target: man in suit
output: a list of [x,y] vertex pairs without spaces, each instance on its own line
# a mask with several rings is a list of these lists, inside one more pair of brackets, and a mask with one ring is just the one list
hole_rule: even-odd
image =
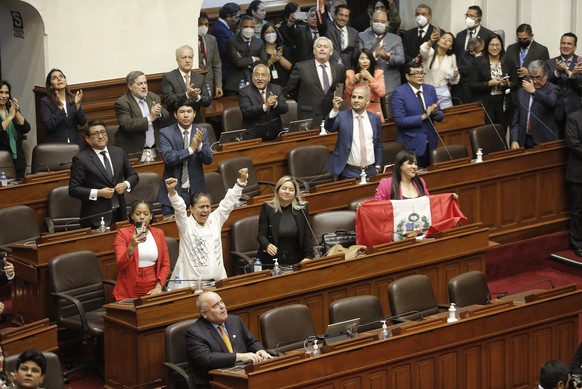
[[[570,218],[569,235],[571,247],[578,256],[582,256],[582,108],[567,117],[565,129],[565,136],[566,144],[569,150],[565,176],[566,181],[568,185],[568,189],[570,204]],[[580,351],[576,354],[582,357],[582,353]]]
[[315,40],[320,36],[324,36],[327,30],[327,22],[322,22],[315,7],[312,7],[308,12],[307,25],[294,25],[293,28],[289,28],[289,33],[295,44],[294,57],[296,62],[300,62],[309,59],[313,59],[313,45]]
[[255,26],[255,22],[252,16],[245,15],[240,20],[240,31],[232,38],[227,43],[227,58],[231,66],[229,78],[225,81],[225,91],[228,91],[230,95],[238,95],[241,84],[241,80],[245,85],[250,82],[252,68],[259,63],[267,63],[268,57],[265,50],[263,50],[264,44],[262,40],[254,36]]
[[359,178],[361,173],[365,171],[367,177],[371,177],[379,172],[382,166],[383,151],[381,121],[379,116],[365,109],[370,101],[370,91],[368,86],[357,86],[352,92],[350,100],[352,109],[339,112],[339,107],[343,100],[340,96],[334,97],[334,106],[327,119],[325,126],[328,131],[338,132],[338,136],[334,150],[331,155],[328,166],[333,175],[342,179]]
[[558,360],[547,360],[541,368],[539,376],[539,384],[538,389],[566,389],[572,387],[570,384],[570,374],[568,366],[565,362]]
[[240,7],[238,4],[230,2],[223,5],[219,11],[219,17],[212,27],[210,34],[216,38],[220,58],[222,59],[222,77],[223,85],[229,77],[230,71],[230,62],[224,59],[227,57],[227,42],[234,37],[234,32],[238,26],[240,14]]
[[482,10],[478,5],[469,6],[465,16],[465,24],[467,28],[457,33],[455,40],[454,52],[457,59],[458,67],[471,65],[465,62],[471,59],[466,56],[463,56],[463,53],[466,49],[469,39],[479,36],[484,43],[492,32],[492,31],[481,25],[482,14]]
[[123,149],[115,146],[108,146],[108,140],[106,128],[104,122],[99,120],[89,121],[85,134],[85,139],[89,147],[87,147],[72,159],[69,187],[69,196],[81,199],[80,223],[82,227],[98,228],[102,219],[107,227],[116,222],[127,219],[127,213],[124,193],[134,188],[139,183],[139,178],[129,162],[126,154]]
[[198,297],[196,303],[200,316],[196,322],[187,330],[185,338],[189,364],[188,371],[194,382],[196,388],[210,388],[210,377],[208,373],[211,369],[232,367],[236,362],[247,362],[254,363],[272,358],[250,332],[238,316],[228,314],[226,306],[221,297],[216,292],[203,292]]
[[191,100],[184,98],[176,104],[175,116],[177,123],[160,130],[160,140],[158,150],[164,162],[163,176],[159,187],[157,201],[162,204],[162,214],[167,215],[173,213],[165,182],[166,178],[172,177],[177,179],[178,183],[175,189],[184,200],[186,204],[190,204],[190,195],[197,191],[206,193],[206,186],[202,164],[211,164],[213,157],[208,138],[208,134],[204,128],[196,128],[193,124],[196,115],[195,105]]
[[126,77],[126,81],[129,91],[118,99],[115,104],[115,112],[117,120],[119,124],[119,128],[115,135],[115,145],[123,148],[127,154],[138,154],[145,148],[155,148],[158,142],[159,132],[163,122],[169,119],[169,113],[161,104],[161,99],[155,93],[148,91],[148,86],[146,77],[144,73],[140,71],[132,71]]
[[206,70],[205,82],[211,88],[209,94],[212,97],[219,98],[223,96],[222,81],[222,63],[216,38],[212,35],[208,34],[209,19],[207,14],[205,12],[201,12],[198,21],[198,36],[199,42],[198,46],[199,52],[199,68]]
[[333,44],[329,38],[324,37],[320,37],[314,41],[313,47],[314,59],[300,62],[295,64],[290,77],[285,94],[290,96],[297,102],[298,108],[298,119],[312,119],[312,126],[318,126],[327,115],[333,106],[332,100],[334,95],[335,87],[337,83],[343,83],[345,80],[345,73],[342,66],[336,63],[329,61],[333,51]]
[[554,112],[559,96],[559,88],[555,85],[548,82],[548,75],[549,69],[546,63],[540,60],[535,60],[530,63],[528,67],[528,71],[531,80],[525,78],[522,82],[522,88],[519,90],[518,101],[511,128],[511,148],[516,149],[520,147],[531,148],[538,144],[559,139],[559,133],[558,124],[555,119]]
[[436,27],[431,24],[432,18],[432,11],[431,7],[425,4],[419,4],[415,11],[415,19],[417,26],[406,31],[402,39],[404,47],[405,57],[406,62],[412,61],[414,59],[419,55],[419,49],[421,44],[430,40],[432,34]]
[[192,100],[195,105],[196,115],[196,122],[202,122],[202,116],[200,111],[200,107],[206,107],[210,106],[211,100],[209,89],[205,84],[205,80],[204,76],[192,71],[193,63],[193,48],[187,45],[179,47],[176,51],[176,60],[179,67],[170,72],[166,73],[162,76],[161,85],[166,106],[173,112],[175,108],[176,103],[185,98]]
[[359,48],[359,38],[358,31],[353,28],[348,26],[351,10],[347,5],[338,5],[335,7],[334,22],[328,24],[326,34],[327,37],[332,41],[334,49],[331,59],[332,61],[342,64],[346,70],[351,67],[355,56]]
[[435,87],[424,83],[424,71],[422,66],[413,60],[404,66],[405,75],[407,82],[394,91],[391,102],[393,117],[397,127],[396,140],[402,142],[406,148],[413,151],[417,154],[418,166],[423,167],[429,166],[429,152],[438,146],[438,136],[432,122],[437,121],[442,121],[444,115],[438,104]]
[[247,129],[242,138],[249,139],[261,138],[265,141],[275,139],[282,130],[282,125],[280,115],[288,112],[288,106],[280,86],[274,84],[270,84],[271,77],[269,67],[263,63],[255,66],[252,75],[252,83],[240,90],[240,95],[239,102],[243,117],[242,128]]
[[359,34],[360,43],[358,47],[370,49],[374,54],[377,60],[377,64],[384,72],[385,87],[387,95],[392,92],[401,85],[401,77],[399,68],[405,61],[404,49],[401,38],[397,35],[388,32],[389,21],[386,11],[375,11],[372,17],[371,24],[371,28]]

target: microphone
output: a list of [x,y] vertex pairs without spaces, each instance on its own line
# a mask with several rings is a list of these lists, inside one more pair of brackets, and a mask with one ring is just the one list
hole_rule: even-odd
[[479,100],[479,102],[481,106],[485,113],[489,123],[490,124],[492,125],[497,135],[501,141],[503,145],[505,150],[508,150],[508,146],[507,146],[505,141],[497,130],[497,126],[493,122],[488,112],[484,106],[481,100]]
[[69,231],[68,228],[71,224],[75,223],[79,223],[83,220],[91,219],[95,217],[104,216],[105,216],[112,213],[114,211],[112,210],[109,210],[95,214],[87,216],[78,219],[68,221],[65,225],[65,231]]
[[275,356],[280,356],[279,349],[280,347],[290,345],[297,342],[302,341],[304,342],[304,346],[306,341],[311,340],[316,340],[314,339],[322,340],[325,338],[317,335],[313,335],[311,336],[298,338],[290,340],[282,341],[276,344],[275,351]]
[[499,292],[494,292],[492,293],[497,294],[499,293],[499,295],[496,299],[500,299],[510,294],[527,289],[531,287],[545,282],[549,282],[551,286],[552,289],[555,288],[553,281],[550,279],[545,279],[540,281],[509,291],[505,291],[500,293]]
[[369,326],[373,324],[379,324],[381,320],[382,321],[384,320],[388,321],[391,321],[400,317],[412,315],[410,314],[418,314],[420,322],[421,321],[425,320],[424,319],[423,313],[417,310],[412,310],[396,315],[388,316],[381,318],[376,319],[368,322],[362,323],[359,325],[358,330],[359,332],[361,327],[365,327]]
[[547,130],[553,135],[555,139],[553,140],[558,140],[559,138],[556,133],[552,130],[535,114],[533,112],[529,107],[527,107],[518,100],[518,102],[520,106],[524,108],[528,112],[530,116],[530,121],[532,116],[535,119],[540,123],[541,123],[543,127]]
[[68,166],[72,165],[73,162],[71,161],[67,162],[63,162],[59,163],[59,166]]
[[129,385],[129,386],[124,384],[123,388],[126,389],[144,387],[142,386],[147,386],[161,384],[163,379],[159,378],[145,383],[140,383],[133,385]]
[[427,118],[432,127],[436,134],[446,151],[451,161],[453,158],[448,148],[445,144],[437,129],[433,122],[431,118],[431,115],[427,115]]
[[308,219],[304,209],[302,205],[306,204],[304,203],[302,204],[299,200],[300,199],[295,199],[298,205],[301,206],[301,211],[305,219],[307,225],[313,238],[314,238],[313,245],[314,243],[314,250],[315,258],[319,258],[322,256],[321,251],[321,246],[317,244],[318,241],[313,229]]

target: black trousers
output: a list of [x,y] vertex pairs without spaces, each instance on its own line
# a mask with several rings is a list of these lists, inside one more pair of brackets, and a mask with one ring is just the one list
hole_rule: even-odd
[[568,182],[568,186],[570,206],[570,221],[569,232],[570,242],[573,250],[582,250],[582,183],[576,183]]

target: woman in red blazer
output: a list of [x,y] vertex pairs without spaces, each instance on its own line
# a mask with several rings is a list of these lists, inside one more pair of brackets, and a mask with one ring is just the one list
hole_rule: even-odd
[[145,295],[161,293],[170,271],[169,254],[164,234],[161,229],[148,226],[153,221],[152,207],[151,203],[140,201],[133,201],[128,219],[132,225],[119,230],[114,243],[116,262],[119,271],[116,284],[113,291],[114,298],[118,301],[127,298],[135,298]]

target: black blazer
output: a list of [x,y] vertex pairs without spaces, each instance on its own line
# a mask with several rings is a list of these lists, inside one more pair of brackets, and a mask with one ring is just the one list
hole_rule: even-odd
[[[490,106],[491,100],[491,89],[488,85],[488,83],[491,79],[491,71],[490,66],[489,57],[485,52],[483,56],[475,58],[468,74],[469,87],[470,87],[474,97],[474,101],[481,101],[485,107]],[[503,75],[509,74],[510,78],[510,89],[513,90],[517,88],[519,83],[515,74],[515,69],[511,68],[510,64],[506,60],[504,56],[501,62]]]
[[[282,125],[280,115],[288,112],[288,106],[280,86],[272,84],[269,84],[266,89],[266,97],[269,97],[271,93],[278,96],[278,102],[276,107],[269,109],[266,113],[263,109],[264,102],[258,89],[252,83],[241,89],[240,94],[239,102],[243,117],[242,128],[247,130],[244,135],[244,139],[253,139],[261,137],[265,140],[274,140],[282,129]],[[261,131],[261,125],[267,123],[268,134]]]
[[43,97],[40,102],[41,116],[47,128],[46,142],[68,143],[67,141],[78,144],[82,147],[83,143],[79,133],[78,126],[82,126],[86,123],[86,119],[82,104],[77,112],[76,104],[67,103],[67,113],[62,109],[55,105],[50,103],[47,97]]
[[[168,109],[172,114],[175,110],[175,104],[186,96],[186,90],[185,81],[180,72],[179,69],[174,69],[173,71],[166,73],[162,76],[161,84],[164,101]],[[208,107],[211,103],[211,97],[205,84],[205,78],[203,75],[190,71],[190,84],[201,90],[201,98],[196,104],[196,116],[194,122],[199,123],[203,122],[202,116],[200,111],[200,107]]]
[[359,49],[359,34],[357,30],[351,27],[347,26],[348,34],[348,41],[345,49],[341,50],[341,34],[333,22],[328,24],[326,35],[333,43],[334,50],[330,61],[339,62],[340,60],[345,69],[351,68],[355,56],[356,56]]
[[[276,212],[268,203],[263,203],[259,220],[259,226],[257,239],[259,243],[259,250],[257,255],[264,264],[273,264],[273,258],[266,251],[267,246],[271,243],[278,247],[279,232],[278,230],[282,213]],[[314,257],[313,246],[313,241],[310,228],[307,224],[307,216],[309,213],[307,204],[304,205],[303,212],[301,210],[293,212],[298,231],[297,250],[295,251],[303,256],[299,260]]]
[[[268,57],[263,49],[264,45],[263,41],[253,36],[249,44],[245,42],[240,33],[237,33],[233,38],[228,41],[227,46],[227,60],[231,63],[230,72],[228,79],[224,80],[224,89],[229,91],[238,93],[241,79],[250,83],[251,79],[252,70],[254,66],[260,63],[267,63]],[[252,57],[260,58],[259,61],[254,61]]]
[[[405,59],[405,63],[412,60],[419,55],[419,51],[421,43],[427,42],[430,38],[433,32],[435,27],[429,23],[428,28],[425,33],[422,39],[419,39],[418,34],[419,28],[415,27],[406,31],[403,36],[402,40],[404,48]],[[445,32],[441,28],[441,35]]]
[[[290,30],[291,36],[295,43],[294,59],[296,63],[305,60],[314,58],[313,51],[313,46],[314,42],[312,30],[308,25],[302,25]],[[325,36],[327,29],[327,23],[319,23],[317,27],[319,36]]]
[[[16,144],[17,159],[14,159],[14,163],[17,175],[17,178],[23,178],[26,168],[26,159],[24,150],[22,145],[23,141],[24,134],[27,134],[31,129],[29,122],[25,119],[22,125],[17,124],[15,118],[12,122],[17,133]],[[10,141],[8,136],[8,132],[4,130],[0,131],[0,150],[11,152]]]
[[[468,60],[470,61],[471,57],[462,55],[465,50],[465,41],[467,37],[468,30],[464,29],[455,35],[455,40],[454,51],[457,61],[458,67],[466,66],[469,64],[464,61]],[[490,30],[481,25],[478,36],[485,42],[489,36],[494,32]],[[483,54],[484,56],[486,52],[486,48],[485,47]]]
[[[128,181],[133,191],[139,181],[139,177],[129,162],[124,150],[115,146],[108,146],[108,156],[114,169],[114,179],[109,178],[102,163],[100,158],[92,148],[88,147],[74,157],[71,167],[69,190],[69,196],[81,199],[81,227],[99,228],[102,216],[107,227],[111,224],[112,216],[112,199],[98,197],[96,201],[89,200],[91,189],[100,189],[106,187],[114,188],[116,184]],[[127,213],[124,195],[113,194],[119,200],[119,208],[115,211],[118,220],[127,220]]]

